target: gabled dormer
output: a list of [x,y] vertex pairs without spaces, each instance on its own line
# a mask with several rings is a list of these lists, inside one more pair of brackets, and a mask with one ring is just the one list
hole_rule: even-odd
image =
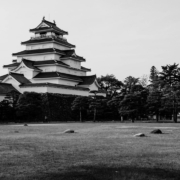
[[31,79],[35,76],[42,71],[42,70],[34,66],[34,62],[29,60],[23,59],[22,59],[21,63],[16,67],[10,71],[13,73],[23,74],[25,78],[26,77],[27,79]]
[[58,35],[68,35],[68,32],[65,31],[56,26],[55,20],[53,23],[49,21],[45,20],[45,17],[43,17],[42,22],[35,28],[29,30],[29,31],[34,33],[36,34],[38,34],[36,33],[41,34],[49,32],[53,32]]
[[19,91],[21,92],[19,85],[24,84],[28,84],[32,82],[28,80],[23,74],[15,73],[10,72],[2,81],[2,83],[6,83],[14,85],[12,86],[14,87]]

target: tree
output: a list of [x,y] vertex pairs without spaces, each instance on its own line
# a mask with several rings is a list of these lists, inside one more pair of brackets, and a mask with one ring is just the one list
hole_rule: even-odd
[[159,119],[159,115],[161,107],[161,104],[162,92],[157,90],[153,90],[155,91],[151,91],[147,99],[147,105],[149,113],[154,115],[155,113],[156,117],[156,120],[158,123]]
[[94,96],[91,96],[89,99],[89,109],[93,109],[94,114],[93,119],[94,123],[96,120],[96,116],[98,107],[99,108],[101,108],[101,99],[97,99],[99,98],[95,95],[99,92],[95,91],[91,91],[91,93],[94,93]]
[[152,66],[150,70],[149,82],[150,81],[153,85],[158,79],[158,71],[155,66]]
[[19,118],[23,118],[23,120],[33,121],[37,121],[38,119],[42,119],[44,120],[43,114],[42,101],[41,94],[33,92],[24,92],[24,93],[20,95],[17,105],[17,115]]
[[106,76],[102,76],[99,78],[97,78],[97,80],[101,88],[102,89],[106,91],[107,91],[109,96],[112,97],[118,94],[118,93],[121,89],[123,85],[123,83],[117,79],[116,79],[114,75],[110,74],[112,75],[108,75],[108,73]]
[[115,96],[110,100],[108,101],[108,105],[112,107],[118,111],[122,121],[125,118],[131,118],[133,123],[135,118],[146,116],[145,115],[146,113],[145,108],[148,92],[139,82],[139,78],[131,77],[133,76],[128,76],[124,81],[124,85],[122,89],[119,94]]
[[16,110],[17,104],[20,94],[18,91],[14,90],[13,90],[9,92],[8,92],[5,97],[5,100],[8,101],[9,104],[12,108],[12,115],[14,120],[16,120]]
[[138,112],[138,96],[134,94],[128,94],[126,95],[125,95],[123,99],[119,104],[119,114],[122,116],[127,116],[128,119],[129,117],[132,121],[133,123],[136,116],[137,118]]
[[3,122],[7,122],[13,119],[13,115],[12,117],[13,111],[12,107],[9,102],[9,101],[4,99],[4,100],[0,102],[0,121]]
[[80,118],[80,122],[82,122],[82,110],[83,110],[87,109],[88,105],[88,98],[86,97],[78,96],[80,97],[76,97],[73,102],[72,105],[71,109],[74,110],[79,110]]
[[180,76],[179,71],[178,64],[173,63],[175,64],[171,65],[162,66],[162,72],[159,72],[159,79],[162,83],[160,84],[165,86],[168,85],[172,86],[176,84],[176,83],[180,81]]
[[163,89],[162,106],[161,111],[167,114],[170,114],[171,113],[173,117],[173,120],[176,124],[177,120],[177,115],[179,111],[180,113],[180,83],[176,83],[176,85],[170,86],[165,86],[167,87]]
[[119,112],[121,116],[127,116],[125,117],[130,118],[134,123],[135,118],[142,118],[146,117],[146,102],[148,93],[149,92],[145,89],[141,91],[137,91],[133,93],[126,94],[123,99],[119,102]]
[[142,87],[147,87],[148,85],[149,78],[148,75],[145,74],[139,78],[139,82]]
[[124,83],[123,89],[123,93],[127,94],[132,93],[135,91],[142,89],[142,87],[139,83],[139,78],[131,77],[133,76],[129,76],[125,78]]
[[[159,80],[162,92],[163,92],[164,100],[163,102],[165,106],[163,107],[167,107],[167,104],[170,108],[170,104],[172,106],[173,114],[173,118],[174,122],[177,122],[177,118],[178,110],[177,106],[179,99],[180,93],[179,95],[180,79],[180,69],[178,68],[178,64],[173,63],[175,64],[171,65],[162,66],[162,72],[159,73]],[[165,108],[162,109],[165,110]],[[171,102],[173,103],[170,103]]]
[[[110,99],[107,103],[107,104],[111,109],[112,113],[116,116],[120,113],[118,111],[119,107],[119,103],[123,100],[124,96],[123,94],[119,94],[119,95],[112,97],[112,99]],[[121,116],[121,121],[123,121],[123,116]]]

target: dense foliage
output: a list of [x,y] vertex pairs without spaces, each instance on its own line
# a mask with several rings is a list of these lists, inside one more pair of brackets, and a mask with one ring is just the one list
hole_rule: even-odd
[[61,121],[59,122],[68,121],[87,121],[91,120],[95,121],[110,120],[131,120],[131,121],[147,119],[151,120],[154,119],[158,121],[162,119],[171,119],[176,123],[178,120],[178,115],[180,112],[180,69],[177,64],[162,66],[162,70],[158,71],[154,65],[150,70],[150,76],[144,75],[139,78],[129,76],[123,81],[118,80],[113,74],[99,77],[98,82],[101,90],[106,90],[108,96],[104,97],[98,96],[98,92],[91,92],[95,95],[88,97],[79,96],[45,93],[26,92],[22,94],[18,94],[17,92],[11,92],[7,94],[5,99],[0,104],[0,123],[13,122],[44,122]]

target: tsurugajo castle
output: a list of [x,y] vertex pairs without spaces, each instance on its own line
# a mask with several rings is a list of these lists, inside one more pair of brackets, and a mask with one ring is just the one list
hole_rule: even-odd
[[11,54],[17,58],[11,62],[13,63],[6,65],[4,65],[3,68],[7,68],[8,74],[0,76],[0,91],[1,99],[10,91],[15,89],[21,93],[25,92],[50,93],[68,94],[85,96],[89,96],[91,93],[91,91],[99,91],[101,96],[106,94],[100,91],[99,90],[99,86],[96,79],[96,75],[87,76],[87,72],[92,70],[80,65],[86,61],[83,57],[76,54],[75,49],[75,45],[68,42],[64,35],[68,35],[68,32],[61,29],[56,25],[55,21],[53,22],[48,21],[43,18],[42,22],[35,28],[28,30],[35,35],[28,40],[20,43],[25,46],[25,50]]

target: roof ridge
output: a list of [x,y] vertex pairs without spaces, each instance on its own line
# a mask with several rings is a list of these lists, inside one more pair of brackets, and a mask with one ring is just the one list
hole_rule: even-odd
[[41,21],[44,22],[49,23],[55,26],[56,26],[55,20],[54,22],[51,22],[47,20],[45,20],[45,18]]
[[27,68],[33,69],[36,70],[34,69],[41,71],[42,71],[42,70],[34,66],[35,62],[35,61],[28,60],[23,58],[22,61]]
[[34,62],[34,61],[28,59],[22,58],[22,62],[23,60],[27,61]]
[[47,48],[43,49],[37,49],[29,50],[25,50],[15,53],[11,54],[14,56],[19,55],[23,55],[24,53],[27,54],[42,53],[54,53],[52,52],[57,53],[62,53],[62,55],[66,55],[65,54],[63,50],[60,50],[56,48]]

